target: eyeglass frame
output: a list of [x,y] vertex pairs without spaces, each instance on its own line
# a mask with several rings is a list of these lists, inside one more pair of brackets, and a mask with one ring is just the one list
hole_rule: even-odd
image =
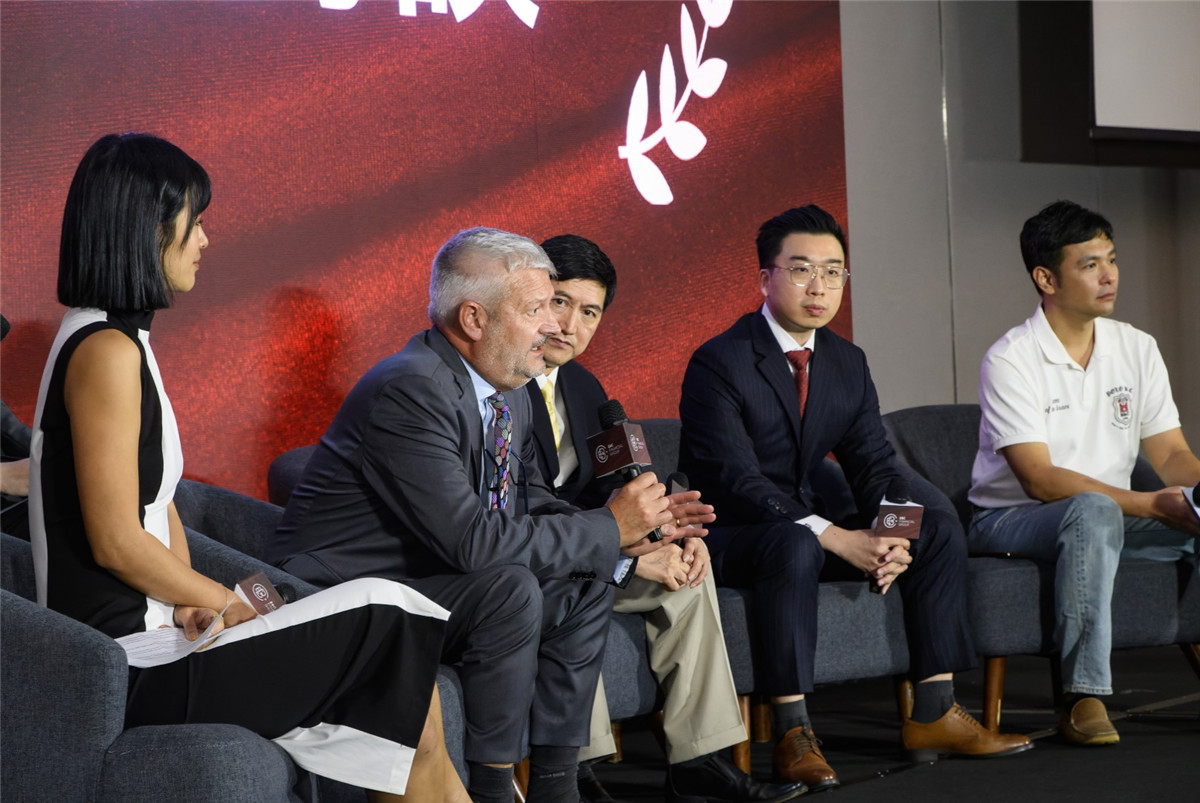
[[[789,282],[798,287],[807,287],[814,278],[820,278],[826,289],[843,289],[850,278],[850,270],[842,266],[822,265],[817,263],[807,262],[798,262],[790,266],[781,266],[773,264],[764,267],[771,269],[780,269],[788,272]],[[819,268],[825,271],[836,270],[840,272],[841,280],[837,285],[832,284],[826,274],[818,271]],[[796,270],[811,270],[812,274],[804,283],[797,283],[794,278]]]

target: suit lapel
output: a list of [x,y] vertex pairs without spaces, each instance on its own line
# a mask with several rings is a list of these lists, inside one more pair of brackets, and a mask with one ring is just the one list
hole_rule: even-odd
[[457,408],[458,416],[468,434],[465,443],[459,443],[460,452],[464,465],[480,495],[486,492],[482,470],[484,457],[483,452],[484,438],[482,420],[478,409],[473,384],[460,355],[435,327],[427,332],[426,343],[442,360],[450,371],[454,382],[453,390],[457,390]]
[[831,345],[823,333],[824,329],[818,329],[812,334],[819,342],[814,341],[814,347],[808,367],[809,380],[805,414],[801,423],[800,457],[802,467],[814,465],[813,451],[820,440],[817,430],[823,421],[827,423],[833,398],[831,388],[834,383],[835,363]]
[[[785,411],[792,435],[796,442],[801,442],[801,430],[798,397],[794,379],[788,367],[787,360],[770,330],[768,323],[761,313],[753,313],[751,321],[751,340],[757,363],[757,369],[770,387]],[[806,405],[812,407],[811,393]]]
[[546,404],[536,380],[530,380],[523,388],[529,399],[532,417],[532,429],[539,465],[542,469],[543,476],[547,483],[552,484],[559,471],[558,455],[555,449],[553,431]]
[[573,371],[569,368],[575,363],[569,363],[559,370],[559,391],[562,395],[570,429],[569,434],[575,449],[578,466],[566,483],[569,487],[574,479],[573,494],[578,494],[593,476],[589,451],[587,445],[587,438],[597,433],[588,431],[590,423],[596,415],[596,409],[588,410],[586,395],[577,384],[573,384],[569,378]]

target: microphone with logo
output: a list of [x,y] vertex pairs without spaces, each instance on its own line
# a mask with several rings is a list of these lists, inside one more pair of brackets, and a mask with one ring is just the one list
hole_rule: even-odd
[[[587,447],[591,457],[594,474],[598,478],[616,474],[623,482],[628,483],[643,472],[652,463],[641,426],[630,422],[620,402],[612,398],[599,406],[598,415],[602,428],[601,432],[587,438]],[[647,537],[652,541],[660,541],[663,537],[660,528],[655,528]]]
[[[873,531],[874,536],[888,536],[916,540],[920,534],[920,526],[924,507],[910,500],[911,494],[907,483],[903,477],[897,476],[890,483],[879,508],[877,521]],[[869,584],[869,591],[880,593],[879,587],[872,580]]]
[[1200,485],[1198,485],[1191,489],[1190,495],[1186,488],[1183,489],[1184,497],[1190,502],[1197,517],[1200,517]]

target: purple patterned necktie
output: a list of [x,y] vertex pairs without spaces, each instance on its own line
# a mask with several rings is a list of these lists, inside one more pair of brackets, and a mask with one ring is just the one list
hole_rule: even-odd
[[512,434],[512,425],[509,407],[502,393],[496,392],[487,398],[488,403],[496,410],[492,429],[493,443],[491,457],[495,465],[495,475],[490,490],[491,509],[502,509],[506,508],[509,476],[508,467],[508,458]]

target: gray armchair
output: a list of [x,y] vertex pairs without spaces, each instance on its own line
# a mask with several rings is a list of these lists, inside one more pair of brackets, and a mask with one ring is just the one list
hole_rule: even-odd
[[[1013,555],[972,557],[968,562],[968,600],[970,620],[978,652],[985,658],[984,725],[998,731],[1003,698],[1006,656],[1014,654],[1041,655],[1052,659],[1055,694],[1059,689],[1053,621],[1053,567]],[[1200,585],[1193,565],[1124,559],[1117,574],[1112,604],[1114,649],[1179,644],[1195,671],[1200,672]],[[978,439],[981,411],[977,404],[923,406],[896,411],[883,416],[884,425],[901,461],[941,489],[954,504],[966,529],[972,514],[967,496]],[[1147,461],[1140,459],[1130,481],[1134,490],[1154,490],[1164,486]]]
[[128,670],[123,650],[110,638],[87,626],[31,601],[33,569],[29,543],[3,534],[0,549],[0,603],[4,625],[0,631],[0,682],[5,693],[1,728],[5,760],[0,765],[0,789],[6,800],[174,801],[178,803],[206,803],[213,800],[262,801],[295,801],[298,773],[291,759],[275,744],[243,728],[234,725],[210,724],[124,728]]

